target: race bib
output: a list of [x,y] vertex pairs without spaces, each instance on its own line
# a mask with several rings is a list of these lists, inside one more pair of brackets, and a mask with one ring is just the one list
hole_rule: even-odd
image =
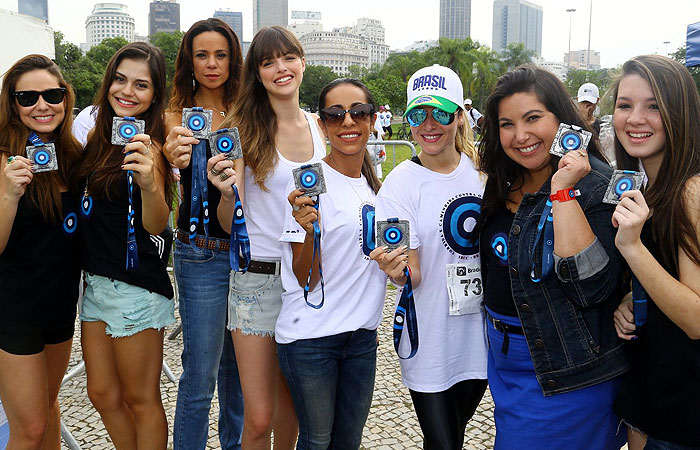
[[482,309],[481,303],[483,299],[483,286],[482,282],[480,261],[478,258],[471,261],[446,265],[446,278],[449,301],[449,315],[454,316],[477,313],[481,313]]

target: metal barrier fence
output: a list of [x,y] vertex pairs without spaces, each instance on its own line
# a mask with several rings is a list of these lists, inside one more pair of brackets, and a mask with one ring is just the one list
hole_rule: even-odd
[[380,145],[387,146],[392,145],[392,170],[396,165],[396,158],[395,154],[397,145],[403,145],[408,146],[411,150],[412,156],[416,156],[417,154],[414,144],[408,141],[404,140],[369,140],[367,143],[368,146],[373,145]]

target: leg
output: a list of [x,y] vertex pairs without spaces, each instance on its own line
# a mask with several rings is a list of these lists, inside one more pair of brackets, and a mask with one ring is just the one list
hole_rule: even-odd
[[58,400],[58,396],[62,380],[66,372],[69,363],[72,345],[72,338],[64,342],[56,344],[49,344],[45,346],[45,353],[47,373],[49,412],[48,421],[48,427],[43,447],[44,450],[60,450],[61,446],[60,423],[60,409]]
[[135,420],[124,399],[121,382],[118,372],[112,345],[112,339],[105,332],[106,324],[102,322],[83,322],[82,325],[81,341],[86,370],[88,396],[100,415],[116,449],[137,449]]
[[647,441],[646,437],[642,432],[637,429],[627,426],[628,448],[630,450],[643,450],[645,447]]
[[244,402],[239,374],[239,369],[230,332],[223,326],[223,348],[219,365],[217,381],[218,385],[219,413],[219,439],[222,449],[231,450],[241,450],[244,419]]
[[343,358],[339,364],[335,410],[335,418],[332,437],[331,448],[338,449],[357,450],[360,446],[362,438],[362,432],[370,410],[375,380],[376,366],[377,334],[373,331],[361,329],[350,333],[351,337],[343,349]]
[[289,388],[282,372],[278,369],[277,409],[276,419],[273,429],[275,439],[274,446],[274,450],[290,450],[295,448],[299,431],[298,420],[294,408],[292,397]]

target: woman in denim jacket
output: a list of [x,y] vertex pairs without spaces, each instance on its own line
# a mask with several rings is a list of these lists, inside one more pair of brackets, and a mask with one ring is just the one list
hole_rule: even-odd
[[514,448],[619,449],[624,442],[624,433],[617,433],[618,419],[612,411],[612,402],[620,384],[615,378],[627,369],[621,342],[616,336],[611,316],[618,304],[623,263],[614,246],[615,231],[610,221],[614,207],[602,202],[612,173],[594,139],[586,147],[568,139],[563,157],[549,153],[553,142],[563,142],[557,134],[560,123],[587,128],[561,82],[547,71],[531,66],[522,66],[500,78],[487,103],[486,124],[480,150],[481,168],[488,176],[479,224],[488,336],[490,341],[488,378],[495,405],[496,449]]

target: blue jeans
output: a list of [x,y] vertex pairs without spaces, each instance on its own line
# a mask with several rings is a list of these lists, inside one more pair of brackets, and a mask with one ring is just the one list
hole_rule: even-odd
[[361,443],[364,425],[367,419],[372,399],[376,367],[376,330],[361,329],[328,337],[300,340],[287,344],[278,344],[278,355],[280,366],[289,386],[299,423],[299,434],[297,449],[358,449]]
[[218,373],[219,427],[219,438],[222,449],[240,449],[243,424],[243,400],[231,335],[226,328],[230,269],[228,252],[194,249],[188,244],[176,240],[174,255],[174,270],[179,290],[179,310],[183,328],[182,373],[179,384],[174,425],[174,450],[197,450],[205,448],[209,430],[209,413]]

